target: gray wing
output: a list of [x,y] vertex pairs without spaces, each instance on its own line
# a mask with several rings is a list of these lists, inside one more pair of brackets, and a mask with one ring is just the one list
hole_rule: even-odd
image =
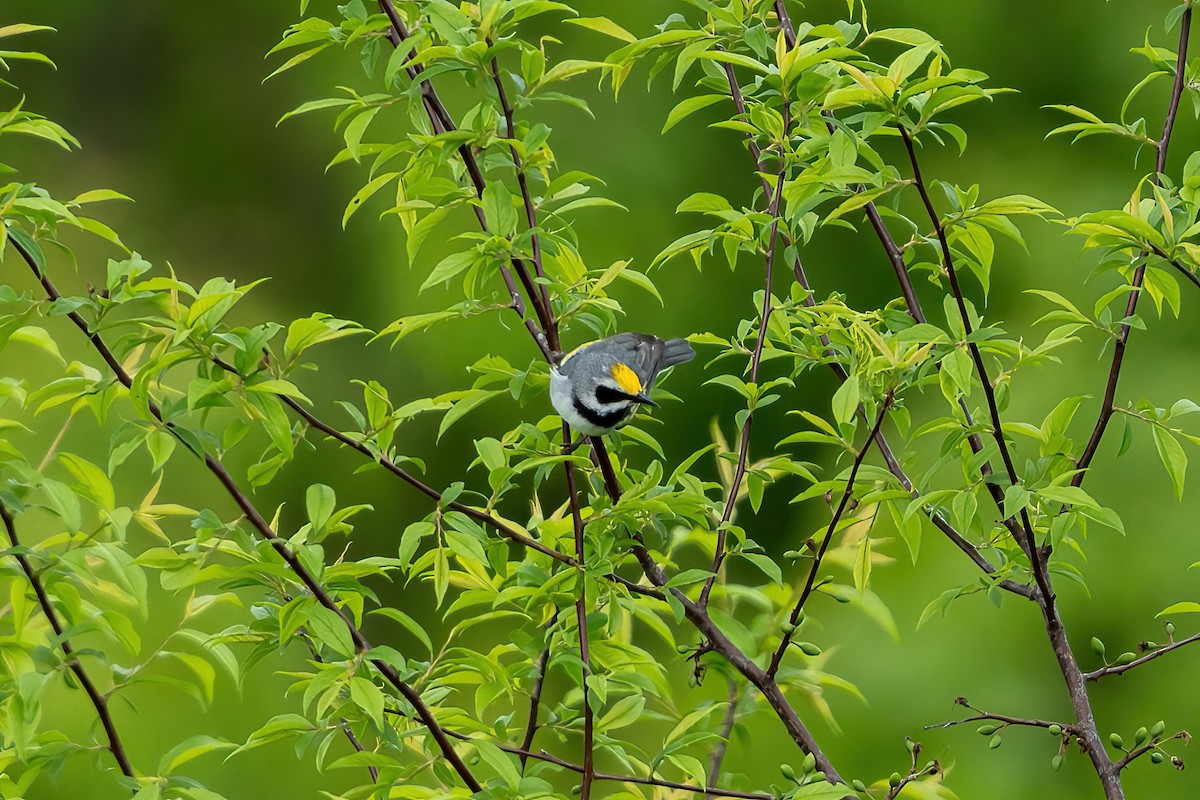
[[649,391],[658,375],[664,370],[671,366],[689,361],[695,357],[695,352],[689,342],[681,338],[675,338],[665,341],[653,335],[633,333],[623,333],[609,338],[604,341],[620,359],[634,370],[646,391]]

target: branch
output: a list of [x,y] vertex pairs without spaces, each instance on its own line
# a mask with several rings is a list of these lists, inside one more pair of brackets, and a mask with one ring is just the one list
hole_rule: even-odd
[[1195,642],[1200,641],[1200,632],[1183,639],[1163,646],[1149,653],[1126,664],[1107,666],[1084,674],[1084,678],[1089,681],[1095,681],[1110,675],[1119,675],[1130,670],[1143,665],[1184,646]]
[[1047,729],[1058,728],[1064,732],[1073,736],[1078,736],[1078,728],[1070,724],[1033,718],[1023,718],[1000,714],[995,714],[980,712],[975,715],[968,717],[936,724],[926,725],[924,730],[943,729],[979,721],[994,721],[999,722],[1006,726],[1016,726],[1035,727]]
[[[1149,742],[1130,751],[1123,757],[1115,763],[1114,767],[1117,772],[1124,770],[1131,762],[1144,755],[1153,751],[1161,751],[1161,746],[1164,740],[1160,737],[1156,737]],[[1186,731],[1180,731],[1165,739],[1168,741],[1177,739],[1184,740],[1185,744],[1191,739],[1191,735]],[[1178,769],[1183,769],[1183,761],[1178,756],[1170,756],[1173,765]]]
[[893,400],[893,392],[889,390],[879,410],[875,423],[866,441],[855,456],[846,485],[838,506],[827,528],[801,594],[788,618],[789,626],[773,656],[767,671],[768,676],[774,677],[780,667],[805,604],[814,589],[816,577],[833,536],[853,494],[857,475],[873,440],[879,431]]
[[[1038,593],[1034,598],[1042,613],[1048,637],[1065,682],[1076,718],[1079,741],[1089,758],[1109,800],[1123,799],[1124,791],[1098,733],[1085,679],[1079,667],[1058,611],[1047,564],[1043,557],[1049,555],[1049,548],[1039,550],[1027,510],[1023,508],[1020,513],[1022,536],[1015,536],[1028,556]],[[972,334],[972,327],[942,223],[934,208],[921,172],[910,134],[902,122],[896,126],[903,141],[913,169],[914,183],[937,233],[943,256],[943,262],[967,337]],[[995,439],[1011,483],[1015,486],[1019,482],[1002,428],[994,390],[976,342],[968,341],[968,348],[984,391]]]
[[[722,720],[718,741],[711,754],[708,775],[708,784],[713,787],[718,785],[723,762],[727,751],[730,737],[737,719],[737,707],[740,695],[739,688],[735,679],[730,678],[726,712]],[[712,791],[708,791],[705,796],[705,800],[715,796]]]
[[[548,362],[555,362],[555,349],[549,342],[552,316],[550,309],[542,307],[541,294],[537,291],[524,261],[515,255],[511,257],[512,270],[504,263],[500,263],[500,272],[512,302],[511,306],[523,320],[526,328]],[[405,69],[411,80],[420,82],[423,103],[436,132],[455,132],[457,127],[429,80],[422,78],[423,67],[409,64]],[[378,0],[379,6],[391,22],[390,42],[397,48],[409,38],[409,31],[391,0]],[[481,168],[469,144],[464,142],[456,148],[480,199],[486,185]],[[542,328],[526,317],[526,305],[513,279],[513,270],[517,273],[535,308],[535,312],[542,324]],[[487,222],[481,207],[474,205],[474,211],[481,228],[487,232]]]
[[[745,792],[693,785],[652,777],[631,776],[600,772],[593,774],[594,781],[619,782],[673,789],[695,793],[707,793],[718,797],[740,798],[744,800],[781,800],[778,796],[764,793]],[[492,743],[502,751],[527,759],[548,763],[582,775],[585,770],[584,766],[558,757],[545,751],[536,751],[499,742]],[[448,728],[447,735],[457,740],[469,743],[477,740],[471,736]],[[383,713],[408,718],[404,712],[386,707]]]
[[[536,275],[541,279],[545,278],[540,241],[540,237],[537,233],[537,215],[521,158],[515,146],[510,144],[510,150],[522,198],[528,226],[531,232],[531,242],[533,259]],[[558,331],[547,285],[543,282],[540,286],[541,310],[543,314],[541,321],[543,329],[548,335],[550,347],[556,351],[561,349],[558,339]],[[514,111],[505,91],[496,58],[491,59],[491,72],[501,107],[506,121],[507,137],[511,140],[515,140]]]
[[[765,260],[763,297],[758,336],[750,361],[750,382],[757,385],[762,356],[767,336],[769,318],[773,310],[771,301],[773,270],[778,240],[781,201],[786,164],[786,153],[781,142],[775,188],[767,210],[772,220]],[[710,570],[713,574],[706,580],[699,596],[699,606],[706,607],[718,573],[726,556],[726,548],[728,527],[738,500],[741,486],[746,474],[753,412],[751,411],[743,422],[738,450],[737,465],[729,490],[718,531],[713,560]],[[790,124],[787,106],[785,101],[784,126],[785,132]]]
[[[123,774],[129,778],[137,778],[109,710],[107,697],[99,692],[77,657],[69,641],[64,635],[64,628],[40,577],[24,554],[17,552],[14,556],[34,591],[40,607],[56,636],[68,667],[75,676],[87,695],[105,731],[108,741],[108,747]],[[12,547],[17,548],[21,547],[13,517],[5,506],[0,505],[0,515]]]
[[[574,465],[568,460],[565,464],[565,470],[568,498],[572,516],[576,559],[578,563],[579,594],[575,604],[580,656],[582,664],[581,685],[583,696],[583,768],[581,786],[581,800],[589,800],[594,776],[594,725],[588,682],[592,672],[587,623],[586,576],[584,525],[582,519]],[[563,419],[562,426],[564,441],[570,441],[571,433],[567,422]]]
[[[312,575],[292,551],[285,540],[280,538],[238,485],[222,463],[207,453],[199,453],[206,467],[219,481],[260,536],[270,544],[322,606],[335,613],[346,626],[358,652],[364,653],[373,648],[371,644],[325,589]],[[372,663],[388,682],[411,704],[430,732],[448,762],[474,793],[483,789],[470,770],[454,750],[445,733],[417,691],[405,681],[391,664],[380,659],[371,659]],[[86,337],[127,391],[134,381],[98,334],[91,331],[87,323],[77,311],[71,311],[67,316]],[[60,299],[61,295],[48,276],[38,269],[36,261],[21,243],[9,236],[9,240],[23,258],[52,301]],[[151,398],[147,398],[147,405],[150,412],[169,432],[187,446],[174,424],[167,421],[157,403]]]
[[539,724],[538,719],[541,699],[550,652],[549,642],[543,649],[536,663],[536,671],[537,675],[531,697],[526,731],[521,745],[522,753],[520,760],[523,774],[528,758],[527,753],[532,746]]
[[[967,347],[983,389],[992,427],[992,432],[1011,485],[1019,485],[1020,481],[1004,434],[994,388],[976,342],[970,340],[973,328],[962,288],[959,282],[942,220],[935,210],[920,168],[910,133],[902,122],[897,122],[896,127],[905,146],[913,172],[913,182],[936,232],[942,254],[942,259],[967,340]],[[1027,509],[1021,508],[1020,516],[1024,537],[1015,536],[1029,557],[1034,578],[1046,604],[1052,604],[1054,597],[1048,574],[1042,567],[1037,543]],[[1002,493],[998,486],[989,482],[1001,495],[1000,506],[1003,516]]]
[[[1088,442],[1076,465],[1078,471],[1072,480],[1072,485],[1077,487],[1081,485],[1094,458],[1114,411],[1115,396],[1131,328],[1128,323],[1122,323],[1117,336],[1105,392],[1098,417]],[[1161,185],[1161,175],[1165,172],[1167,155],[1175,120],[1185,83],[1187,54],[1193,10],[1189,3],[1183,12],[1174,83],[1162,134],[1156,145],[1156,172],[1151,181],[1156,185]],[[1126,306],[1124,318],[1130,318],[1135,312],[1143,283],[1146,265],[1141,263],[1135,270]],[[1187,270],[1180,270],[1194,278]]]

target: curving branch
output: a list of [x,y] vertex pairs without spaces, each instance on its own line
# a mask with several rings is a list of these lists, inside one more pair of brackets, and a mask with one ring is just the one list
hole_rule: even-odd
[[[18,550],[14,556],[34,591],[40,608],[49,623],[57,638],[67,666],[75,676],[86,693],[105,732],[108,742],[107,748],[112,754],[121,772],[128,778],[137,778],[108,706],[108,696],[100,693],[76,655],[69,640],[64,636],[64,628],[50,597],[39,575],[25,555]],[[8,508],[0,504],[0,516],[13,549],[21,547],[14,518]]]
[[[737,708],[740,698],[740,690],[736,679],[730,678],[727,705],[722,721],[719,733],[719,739],[711,752],[708,774],[708,784],[714,787],[718,785],[723,764],[728,748],[730,738],[737,720]],[[711,791],[706,791],[705,800],[717,796]]]
[[1095,681],[1110,675],[1120,675],[1128,671],[1141,666],[1182,647],[1200,641],[1200,632],[1184,639],[1172,642],[1126,664],[1107,666],[1084,674],[1084,678],[1089,681]]
[[[206,467],[218,480],[262,539],[266,540],[321,605],[338,616],[349,632],[357,651],[361,654],[372,650],[372,645],[326,590],[306,568],[284,539],[279,536],[242,490],[222,463],[208,453],[198,453]],[[412,706],[429,731],[445,758],[471,791],[482,791],[481,785],[450,743],[449,739],[418,691],[405,681],[391,664],[381,659],[371,659],[371,663],[380,673]],[[76,310],[66,315],[86,337],[117,379],[128,391],[132,386],[133,380],[112,351]],[[61,300],[61,295],[47,274],[40,270],[34,257],[23,244],[10,236],[8,240],[21,256],[42,286],[50,301]],[[173,423],[167,421],[157,402],[147,397],[148,412],[186,447],[187,443]]]
[[768,676],[773,676],[777,673],[788,648],[804,607],[814,589],[816,577],[833,536],[854,492],[857,474],[871,447],[871,443],[879,431],[893,401],[893,391],[889,390],[880,408],[874,425],[866,441],[856,454],[843,492],[837,508],[831,519],[807,577],[805,585],[788,618],[789,627],[785,632],[778,647],[772,657],[767,672]]
[[[594,721],[588,684],[592,671],[587,623],[586,570],[585,558],[584,525],[581,514],[574,464],[568,461],[565,465],[565,473],[572,518],[576,558],[578,566],[579,593],[575,604],[580,656],[582,666],[581,685],[583,700],[583,768],[580,789],[581,800],[589,800],[594,776]],[[562,426],[564,441],[569,441],[571,435],[568,424],[564,419]]]
[[[1114,350],[1104,395],[1098,417],[1088,442],[1076,465],[1078,471],[1071,481],[1073,486],[1081,486],[1097,451],[1112,416],[1115,412],[1115,398],[1131,328],[1128,323],[1122,323],[1115,341]],[[1194,7],[1189,3],[1185,8],[1180,21],[1181,28],[1173,87],[1164,123],[1163,131],[1155,146],[1156,153],[1155,174],[1151,180],[1156,186],[1161,185],[1161,176],[1165,172],[1168,151],[1178,109],[1185,84],[1189,38]],[[1135,270],[1124,314],[1126,319],[1134,315],[1141,292],[1146,266],[1143,262]],[[1186,270],[1180,270],[1191,277],[1195,278]]]
[[[780,211],[784,179],[786,172],[786,153],[781,143],[775,186],[768,207],[768,214],[772,220],[765,259],[763,296],[758,335],[750,362],[750,383],[757,384],[768,328],[769,319],[773,311],[772,300],[772,285],[773,271],[779,235]],[[706,580],[699,596],[699,606],[706,607],[718,573],[726,557],[728,528],[738,501],[742,483],[746,475],[753,415],[752,410],[743,421],[737,453],[737,462],[718,529],[711,570],[713,574]],[[790,126],[788,108],[785,102],[784,130]]]

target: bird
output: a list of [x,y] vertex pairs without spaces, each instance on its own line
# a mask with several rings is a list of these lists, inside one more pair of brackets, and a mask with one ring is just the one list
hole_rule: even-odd
[[[685,338],[664,340],[651,334],[622,333],[582,345],[566,355],[559,364],[551,368],[550,397],[555,409],[571,428],[586,437],[606,435],[628,423],[639,405],[658,406],[649,395],[657,377],[669,367],[692,360],[696,353]],[[565,445],[566,452],[571,452],[583,441],[581,437],[576,443]]]

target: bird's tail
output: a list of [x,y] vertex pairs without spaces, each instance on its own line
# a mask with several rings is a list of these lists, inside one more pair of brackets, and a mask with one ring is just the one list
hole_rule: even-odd
[[696,354],[690,343],[684,338],[674,338],[665,341],[659,369],[665,369],[674,365],[687,362],[693,359]]

